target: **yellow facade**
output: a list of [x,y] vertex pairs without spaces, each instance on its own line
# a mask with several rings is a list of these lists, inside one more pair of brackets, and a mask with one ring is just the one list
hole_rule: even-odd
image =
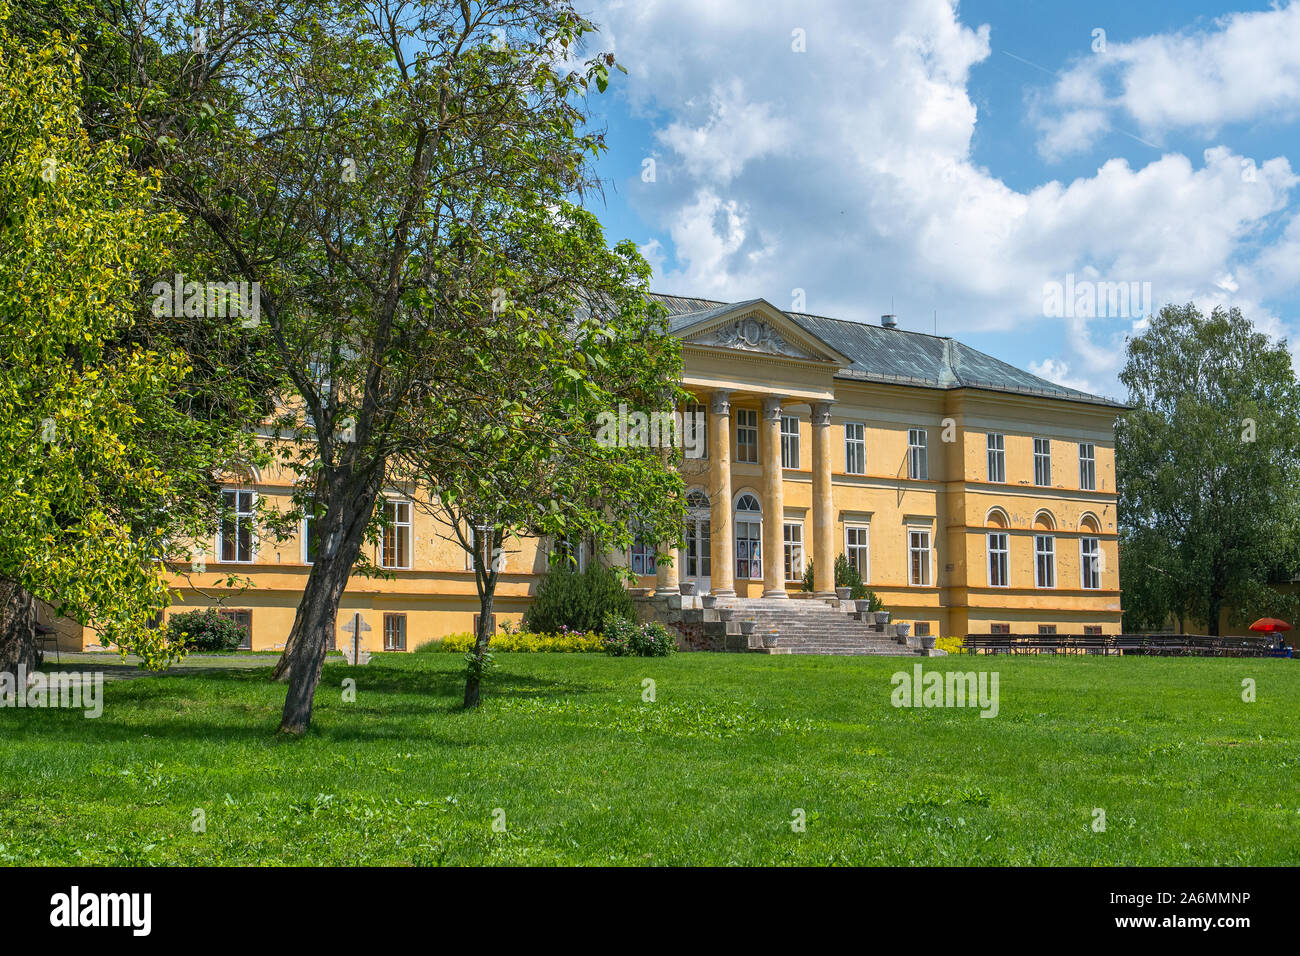
[[[816,593],[830,593],[829,569],[839,553],[849,554],[897,621],[915,622],[915,632],[946,636],[988,632],[998,625],[1020,634],[1054,626],[1061,634],[1120,631],[1113,427],[1117,405],[1052,388],[982,387],[945,379],[947,368],[960,369],[949,341],[894,329],[871,329],[881,375],[856,371],[863,363],[826,340],[827,327],[848,336],[864,330],[786,314],[759,299],[736,306],[664,297],[683,342],[684,382],[707,415],[707,453],[681,465],[688,493],[687,526],[696,549],[640,578],[642,587],[674,590],[688,577],[703,592],[801,600],[803,561],[816,560]],[[337,643],[350,639],[341,628],[359,612],[367,625],[363,647],[384,650],[386,615],[404,616],[405,650],[471,627],[478,607],[472,570],[453,534],[418,506],[413,501],[400,564],[388,578],[353,577],[341,603]],[[262,536],[241,561],[223,560],[221,539],[204,542],[201,563],[175,574],[180,600],[168,613],[215,605],[247,614],[254,650],[282,647],[310,569],[301,528],[298,537],[278,543]],[[496,602],[497,623],[519,620],[545,569],[549,544],[526,539],[508,542]],[[227,487],[251,491],[274,507],[285,507],[292,490],[289,475],[252,473]],[[932,382],[889,373],[892,349],[934,356],[942,372]],[[1001,474],[990,474],[989,434],[1001,436]],[[1005,587],[997,584],[1004,558],[990,555],[991,535],[1005,535]],[[1091,451],[1094,488],[1082,488],[1081,444]],[[1050,449],[1050,481],[1035,473],[1035,440],[1040,454]],[[1051,581],[1041,580],[1039,551],[1050,547]],[[231,573],[251,582],[243,591],[221,586]],[[1085,583],[1083,547],[1097,572]],[[400,489],[391,489],[385,499],[410,500]],[[915,447],[924,434],[924,466]],[[782,466],[782,432],[790,459]],[[628,554],[601,558],[627,562]],[[797,462],[790,440],[797,433]]]

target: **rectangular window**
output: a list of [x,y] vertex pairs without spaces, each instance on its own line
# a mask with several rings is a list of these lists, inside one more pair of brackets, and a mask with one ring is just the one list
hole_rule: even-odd
[[692,459],[704,459],[708,458],[707,435],[707,414],[704,404],[690,403],[685,406],[683,425],[683,443],[686,450],[685,457]]
[[1040,486],[1051,486],[1051,458],[1050,439],[1034,438],[1034,484]]
[[998,433],[987,433],[987,465],[989,482],[1004,483],[1006,479],[1005,462],[1005,435]]
[[585,567],[585,556],[586,550],[581,543],[565,537],[555,538],[554,547],[550,555],[549,566],[568,566],[572,571],[583,571]]
[[758,411],[750,409],[739,409],[736,413],[736,461],[744,463],[758,463]]
[[804,575],[803,536],[803,524],[796,522],[787,522],[784,526],[784,566],[785,580],[791,582],[802,582]]
[[913,632],[914,636],[930,636],[931,632],[930,627],[930,622],[926,621],[918,621],[913,623]]
[[407,615],[400,613],[385,613],[383,617],[384,639],[384,651],[406,651],[406,635]]
[[909,582],[915,586],[929,586],[931,582],[931,563],[930,532],[926,530],[909,530]]
[[1103,632],[1101,625],[1085,625],[1083,631],[1085,636],[1102,636]]
[[245,609],[218,609],[219,616],[230,620],[244,630],[244,634],[238,646],[239,650],[251,650],[251,636],[252,614],[251,610]]
[[865,427],[863,423],[845,422],[845,453],[846,461],[845,470],[847,474],[865,474]]
[[655,547],[639,540],[631,547],[630,558],[630,568],[632,573],[640,575],[656,574]]
[[402,500],[389,499],[384,502],[386,524],[383,534],[381,566],[387,569],[409,569],[411,565],[411,552],[412,530],[411,502]]
[[1041,636],[1052,636],[1057,634],[1057,627],[1054,625],[1038,625],[1038,634]]
[[1101,588],[1100,571],[1100,552],[1099,539],[1095,537],[1084,537],[1080,539],[1082,588],[1087,589],[1097,589]]
[[761,551],[761,521],[757,518],[738,518],[735,525],[735,533],[736,577],[743,579],[762,580]]
[[[482,561],[485,568],[491,565],[494,572],[503,573],[506,569],[506,553],[503,546],[496,550],[493,546],[493,528],[489,525],[478,526],[478,544],[470,537],[470,543],[472,547],[482,547],[483,551]],[[469,551],[463,549],[465,557],[464,570],[469,571],[474,571],[474,555]],[[495,549],[495,559],[493,556]]]
[[861,525],[850,525],[845,527],[845,552],[848,563],[858,572],[864,583],[870,581],[869,566],[869,527]]
[[1009,542],[1008,534],[1004,532],[997,532],[988,534],[988,578],[990,587],[1009,587]]
[[800,465],[800,449],[799,418],[792,416],[781,416],[781,443],[782,467],[786,469],[798,469]]
[[255,493],[250,490],[231,490],[222,492],[223,511],[220,522],[218,537],[218,554],[222,562],[235,563],[248,563],[254,561],[255,535]]
[[1085,490],[1096,490],[1096,476],[1095,445],[1091,443],[1079,443],[1079,450],[1080,489]]
[[303,545],[303,562],[310,565],[314,562],[320,547],[319,520],[308,513],[303,519],[302,541]]
[[920,428],[910,428],[908,434],[908,468],[909,478],[920,480],[928,479],[928,469],[927,430]]
[[999,635],[1010,635],[1010,625],[1006,623],[995,623],[990,625],[990,634]]
[[1034,539],[1035,543],[1035,583],[1038,588],[1055,588],[1055,568],[1054,537],[1047,535],[1036,535]]
[[[489,629],[490,633],[495,634],[497,627],[497,617],[495,613],[489,616]],[[476,613],[472,617],[472,632],[477,636],[480,620],[480,615]]]

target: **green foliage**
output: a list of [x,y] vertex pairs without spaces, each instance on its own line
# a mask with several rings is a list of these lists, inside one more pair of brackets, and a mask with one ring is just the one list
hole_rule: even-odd
[[[595,652],[603,649],[601,635],[595,632],[532,633],[524,631],[497,634],[492,637],[490,647],[493,652],[502,653],[568,653]],[[470,632],[461,632],[422,645],[418,650],[422,652],[442,651],[463,653],[472,650],[475,644],[475,635]]]
[[1287,346],[1257,331],[1238,309],[1216,309],[1207,316],[1192,306],[1165,306],[1142,333],[1130,339],[1121,380],[1127,387],[1129,408],[1115,427],[1121,546],[1120,584],[1123,591],[1126,630],[1163,626],[1169,616],[1206,622],[1212,634],[1217,633],[1221,608],[1233,606],[1252,619],[1260,615],[1291,616],[1297,610],[1294,597],[1269,588],[1270,581],[1288,580],[1300,565],[1300,393]]
[[557,558],[540,582],[533,603],[524,614],[524,627],[535,633],[555,633],[564,630],[583,632],[595,631],[602,632],[607,617],[632,618],[635,614],[634,603],[616,570],[592,561],[583,572],[576,571],[568,561]]
[[[835,561],[835,588],[848,587],[852,589],[850,597],[854,600],[866,599],[872,602],[870,610],[884,610],[883,602],[871,591],[862,582],[860,573],[849,563],[845,554],[840,552]],[[808,560],[801,590],[808,592],[814,592],[814,576],[813,561]]]
[[167,638],[169,642],[181,645],[187,650],[206,652],[227,652],[236,650],[246,635],[245,629],[229,618],[221,615],[213,608],[197,610],[171,615],[167,625]]
[[604,623],[604,649],[608,655],[618,657],[634,656],[645,657],[660,657],[672,655],[677,649],[676,641],[662,624],[655,622],[638,624],[626,618],[611,614]]

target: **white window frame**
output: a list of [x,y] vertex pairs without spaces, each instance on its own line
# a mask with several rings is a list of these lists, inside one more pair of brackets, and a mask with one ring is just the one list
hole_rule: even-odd
[[656,549],[654,545],[646,543],[638,538],[629,550],[629,570],[634,574],[643,576],[657,574]]
[[[908,581],[911,586],[929,587],[933,585],[933,536],[932,529],[928,527],[914,527],[907,527],[907,535]],[[925,580],[921,581],[916,580],[917,563],[914,556],[919,553],[923,553],[925,557],[922,567]],[[925,535],[925,546],[921,549],[914,542],[917,535]]]
[[[758,412],[753,409],[736,409],[736,462],[754,464],[758,463],[759,459],[758,441],[759,443]],[[742,449],[752,449],[752,457],[742,457]],[[742,441],[742,434],[751,437],[752,441]]]
[[[384,612],[381,618],[381,625],[383,629],[383,650],[388,651],[404,651],[408,650],[407,639],[407,632],[408,616],[406,612]],[[401,641],[401,647],[390,646],[390,634],[388,626],[390,622],[400,623],[400,627],[394,628],[394,630],[400,631]]]
[[[1033,439],[1034,485],[1041,487],[1050,487],[1052,478],[1051,445],[1051,439],[1037,437]],[[1040,446],[1046,450],[1040,451]]]
[[1096,490],[1096,466],[1095,443],[1087,442],[1081,442],[1078,446],[1079,452],[1080,490]]
[[[733,506],[733,539],[735,570],[735,578],[743,580],[763,580],[762,560],[763,556],[763,517],[761,509],[761,502],[755,494],[744,492],[736,496]],[[741,525],[757,527],[756,537],[746,536],[744,540],[751,546],[746,549],[747,556],[745,560],[747,574],[741,574]],[[759,506],[758,510],[748,509],[742,512],[737,506],[740,501],[747,497],[753,499]]]
[[310,534],[310,523],[321,519],[315,518],[309,514],[304,514],[301,525],[301,555],[302,563],[306,565],[310,565],[314,564],[309,552]]
[[800,469],[800,421],[798,417],[782,415],[780,421],[782,469]]
[[570,566],[579,573],[584,572],[586,567],[587,549],[585,540],[579,540],[575,546],[571,541],[558,537],[552,539],[552,546],[548,555],[548,569],[554,565],[553,557],[563,555],[572,552],[576,561]]
[[1006,479],[1005,456],[1005,434],[989,432],[986,437],[988,482],[993,483],[1005,483]]
[[928,480],[928,430],[922,427],[916,426],[908,428],[908,477],[913,480]]
[[[1101,588],[1101,552],[1100,539],[1095,536],[1082,536],[1080,540],[1080,557],[1081,585],[1083,589],[1093,590]],[[1094,583],[1089,583],[1091,579]]]
[[853,475],[864,475],[866,471],[865,422],[844,422],[845,444],[845,473]]
[[[865,523],[845,524],[845,555],[851,566],[856,568],[864,584],[870,583],[870,525]],[[855,543],[853,539],[860,533],[862,540]],[[855,552],[859,553],[859,557],[855,564]]]
[[[1010,588],[1009,573],[1009,533],[1005,531],[990,531],[987,535],[987,579],[989,587]],[[1001,573],[1001,583],[996,583],[994,571],[996,557]],[[1000,543],[994,540],[1001,539]],[[994,546],[999,543],[1000,547]]]
[[[379,547],[379,559],[380,567],[387,570],[410,570],[413,565],[414,537],[413,530],[413,514],[414,504],[409,498],[387,497],[383,499],[386,519],[390,505],[393,509],[393,519],[386,521]],[[395,536],[395,550],[401,549],[401,536],[400,532],[404,527],[407,531],[405,553],[398,555],[397,563],[391,564],[386,562],[387,539],[390,532]],[[406,507],[406,521],[400,519],[402,505]]]
[[[802,582],[805,574],[804,523],[800,520],[786,520],[783,524],[783,569],[785,582]],[[791,531],[797,531],[797,540],[792,538]]]
[[[222,489],[223,505],[223,513],[219,516],[216,539],[216,552],[217,563],[230,564],[251,564],[256,562],[259,549],[259,539],[256,515],[258,496],[256,490],[247,487],[234,486]],[[249,541],[249,556],[243,560],[238,557],[239,530],[244,521],[250,524]],[[234,558],[227,559],[223,556],[225,539],[225,524],[227,520],[233,521],[234,533]],[[234,507],[228,514],[224,508],[225,498],[229,493],[236,497]],[[249,496],[249,504],[247,512],[239,508],[239,497],[245,494]]]
[[[1034,538],[1035,566],[1035,587],[1042,589],[1054,589],[1056,585],[1056,567],[1055,536],[1048,534],[1036,534]],[[1046,569],[1051,580],[1045,584],[1043,571]]]

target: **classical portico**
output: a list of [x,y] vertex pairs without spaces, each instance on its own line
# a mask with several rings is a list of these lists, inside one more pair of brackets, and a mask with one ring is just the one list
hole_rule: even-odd
[[[832,463],[830,429],[835,373],[849,364],[850,360],[807,332],[763,299],[743,303],[674,316],[673,331],[683,340],[684,384],[707,410],[707,461],[687,461],[684,474],[688,487],[703,488],[708,495],[710,532],[708,590],[717,596],[736,596],[741,582],[750,597],[786,599],[785,552],[787,521],[796,521],[802,530],[803,559],[813,558],[816,593],[833,597],[833,565],[837,547],[831,500]],[[782,415],[811,424],[811,449],[802,446],[799,463],[788,469],[783,466]],[[787,482],[807,483],[811,469],[811,507],[788,501]],[[750,554],[754,542],[746,529],[753,526],[755,501],[761,509],[761,548]],[[662,573],[657,584],[667,591],[674,586]],[[745,539],[737,552],[737,521]]]

